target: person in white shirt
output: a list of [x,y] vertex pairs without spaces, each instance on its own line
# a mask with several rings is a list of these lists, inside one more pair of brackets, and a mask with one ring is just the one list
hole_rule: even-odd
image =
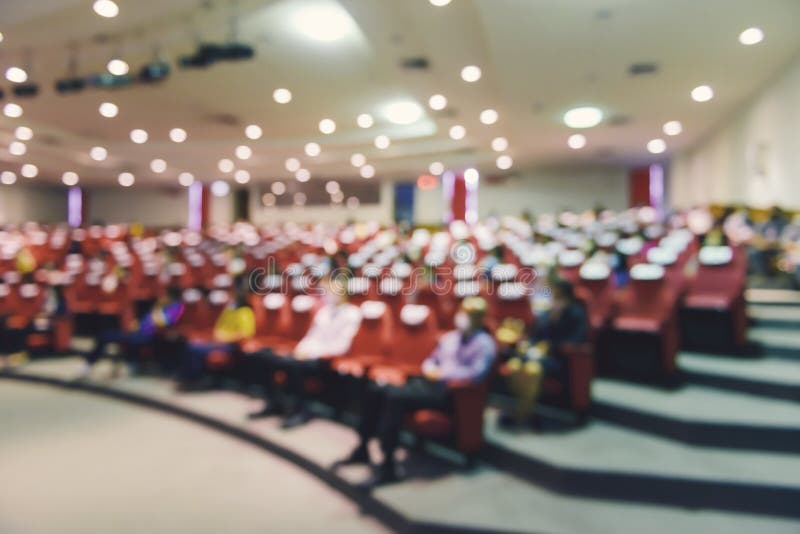
[[[257,417],[275,414],[280,410],[287,414],[282,426],[286,428],[292,428],[303,424],[313,417],[308,409],[305,388],[306,379],[311,376],[320,376],[327,366],[326,360],[345,355],[350,349],[352,342],[361,324],[361,312],[359,307],[348,302],[345,282],[338,279],[326,279],[322,284],[324,304],[317,312],[308,331],[294,349],[292,356],[288,357],[275,356],[269,359],[270,363],[266,388],[266,408],[250,417]],[[284,371],[287,376],[286,390],[289,398],[284,398],[281,407],[276,404],[275,388],[271,379],[277,369]]]

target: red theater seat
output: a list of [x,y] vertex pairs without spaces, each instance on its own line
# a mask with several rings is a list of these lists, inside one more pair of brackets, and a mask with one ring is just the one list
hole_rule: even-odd
[[387,361],[373,366],[368,373],[369,378],[381,383],[394,384],[401,384],[405,382],[408,376],[421,375],[421,364],[431,354],[437,343],[438,333],[435,317],[428,306],[418,305],[406,305],[401,312],[400,322],[396,326],[393,331],[390,355]]

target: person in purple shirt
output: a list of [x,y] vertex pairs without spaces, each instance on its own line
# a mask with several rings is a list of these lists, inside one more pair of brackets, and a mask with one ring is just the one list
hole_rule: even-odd
[[334,467],[356,464],[369,464],[368,441],[375,436],[379,438],[384,457],[383,462],[363,486],[370,487],[395,481],[398,477],[394,456],[405,415],[420,409],[452,410],[452,396],[448,387],[448,381],[472,381],[478,383],[486,377],[495,358],[496,349],[492,336],[482,327],[488,304],[482,297],[472,297],[464,300],[455,318],[456,329],[443,335],[434,351],[424,362],[422,368],[423,376],[410,378],[402,386],[371,384],[362,403],[362,414],[359,429],[360,442],[349,457],[336,463]]

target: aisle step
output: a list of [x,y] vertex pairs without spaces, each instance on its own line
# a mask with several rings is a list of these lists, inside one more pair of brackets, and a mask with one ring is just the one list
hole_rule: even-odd
[[753,304],[765,305],[794,306],[800,306],[800,291],[777,289],[747,289],[745,295],[747,302]]
[[800,329],[800,307],[787,305],[774,305],[750,304],[747,308],[748,316],[755,326],[778,328],[796,328]]

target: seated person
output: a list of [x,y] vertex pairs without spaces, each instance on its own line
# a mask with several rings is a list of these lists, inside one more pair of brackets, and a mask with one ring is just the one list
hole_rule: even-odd
[[505,416],[500,420],[505,424],[519,424],[525,422],[533,411],[536,400],[539,396],[543,378],[551,376],[563,377],[567,373],[566,364],[559,356],[561,348],[568,344],[579,344],[587,342],[589,331],[588,316],[584,305],[575,297],[573,285],[564,280],[557,279],[552,284],[553,299],[551,309],[539,317],[536,330],[530,340],[519,343],[516,348],[516,355],[509,360],[508,365],[509,374],[508,379],[510,389],[516,400],[516,408],[512,417]]
[[487,302],[478,296],[465,299],[455,317],[456,330],[444,334],[433,352],[422,365],[423,377],[412,377],[401,386],[371,384],[362,403],[362,414],[359,429],[360,443],[347,459],[337,463],[336,466],[369,462],[368,443],[373,436],[379,438],[384,457],[383,461],[366,485],[371,486],[393,481],[398,478],[394,456],[406,414],[422,409],[452,410],[452,396],[447,384],[450,380],[481,382],[489,372],[496,353],[494,341],[482,326],[487,309]]
[[[251,418],[270,415],[283,411],[287,416],[282,427],[291,428],[303,424],[311,418],[311,414],[308,410],[304,385],[306,377],[319,373],[325,368],[321,359],[342,356],[348,352],[361,323],[361,313],[359,307],[348,302],[345,277],[323,279],[321,286],[324,291],[325,304],[318,310],[308,331],[295,348],[292,357],[266,356],[264,369],[259,371],[265,378],[264,386],[266,391],[265,408],[261,411],[250,415]],[[287,373],[287,389],[294,400],[284,399],[283,406],[278,406],[273,379],[275,371],[280,369]]]
[[206,359],[211,352],[218,350],[229,352],[235,351],[239,342],[255,335],[255,318],[253,310],[248,304],[247,294],[240,284],[236,284],[237,289],[234,296],[219,316],[214,326],[211,339],[205,340],[190,340],[187,344],[178,378],[182,389],[187,389],[196,384],[202,378]]
[[85,355],[86,365],[81,375],[82,378],[89,375],[94,364],[105,355],[106,346],[110,343],[120,343],[128,352],[115,360],[113,375],[116,376],[118,372],[118,365],[124,360],[137,360],[141,349],[153,342],[156,335],[160,330],[173,325],[178,321],[184,310],[184,305],[181,299],[181,289],[171,285],[163,296],[156,301],[150,311],[138,321],[134,320],[123,330],[113,328],[100,331],[95,338],[95,345],[93,351]]

